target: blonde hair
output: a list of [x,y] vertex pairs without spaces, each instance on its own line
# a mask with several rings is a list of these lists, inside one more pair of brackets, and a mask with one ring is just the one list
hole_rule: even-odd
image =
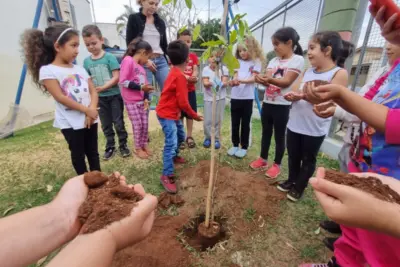
[[262,62],[266,61],[265,60],[264,54],[260,44],[259,43],[253,36],[246,36],[244,40],[244,43],[242,44],[239,43],[237,47],[236,56],[238,58],[240,58],[239,52],[239,48],[245,48],[248,52],[250,56],[251,60],[259,60]]

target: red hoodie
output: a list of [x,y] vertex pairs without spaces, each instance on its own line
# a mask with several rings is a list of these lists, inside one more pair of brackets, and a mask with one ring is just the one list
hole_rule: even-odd
[[156,113],[160,118],[174,120],[179,120],[181,116],[181,111],[183,111],[191,117],[191,118],[196,119],[199,117],[195,111],[191,107],[188,100],[188,92],[187,81],[182,71],[176,67],[173,67],[170,71],[164,85],[159,102],[156,109]]

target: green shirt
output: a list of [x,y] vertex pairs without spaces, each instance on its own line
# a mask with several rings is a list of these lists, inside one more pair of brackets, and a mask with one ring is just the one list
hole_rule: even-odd
[[[116,57],[110,53],[106,53],[101,58],[97,59],[92,59],[92,57],[87,57],[84,61],[84,67],[87,71],[91,77],[95,87],[99,87],[104,85],[107,82],[112,79],[112,71],[121,69]],[[110,96],[120,94],[120,90],[118,85],[117,85],[104,91],[99,93],[100,97],[106,96]]]

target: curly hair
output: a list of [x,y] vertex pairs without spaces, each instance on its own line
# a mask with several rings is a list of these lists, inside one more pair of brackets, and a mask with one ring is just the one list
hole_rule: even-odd
[[46,90],[39,81],[39,76],[40,68],[53,62],[56,56],[56,52],[54,45],[57,41],[59,45],[63,46],[66,43],[74,36],[80,36],[77,31],[72,29],[64,33],[58,41],[59,36],[70,26],[63,24],[57,24],[47,28],[43,31],[36,29],[28,29],[22,34],[20,43],[23,49],[23,56],[29,72],[32,76],[33,82],[46,93]]
[[250,56],[251,60],[259,60],[262,62],[266,61],[260,44],[259,43],[254,37],[249,35],[250,36],[246,36],[243,43],[239,43],[237,47],[236,56],[238,58],[240,58],[239,52],[239,48],[243,48],[247,50]]

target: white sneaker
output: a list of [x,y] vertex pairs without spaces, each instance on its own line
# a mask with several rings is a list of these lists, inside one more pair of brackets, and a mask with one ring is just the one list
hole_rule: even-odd
[[235,156],[235,155],[239,149],[238,147],[233,147],[231,148],[227,151],[227,154],[230,156]]

